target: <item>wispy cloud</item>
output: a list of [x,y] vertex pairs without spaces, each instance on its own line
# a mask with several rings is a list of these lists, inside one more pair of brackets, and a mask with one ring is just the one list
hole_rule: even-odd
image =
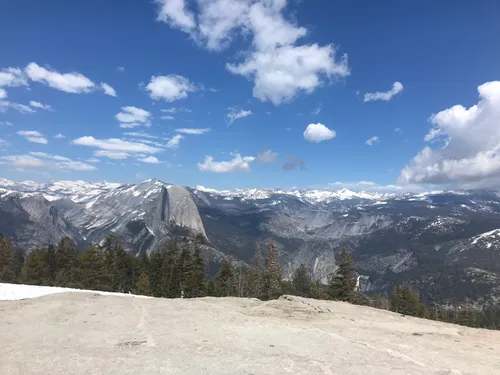
[[29,131],[21,130],[23,131],[18,131],[17,134],[23,137],[30,142],[35,143],[43,144],[47,144],[48,143],[47,139],[43,136],[43,134],[37,131]]
[[210,131],[210,128],[179,128],[174,130],[176,131],[176,132],[185,134],[196,135],[201,135],[206,133]]
[[404,88],[402,83],[395,81],[390,91],[385,92],[365,93],[364,96],[364,102],[377,101],[381,100],[384,101],[389,101],[396,95],[402,92]]
[[378,136],[374,136],[365,141],[365,144],[371,146],[374,144],[379,142],[379,138]]
[[242,118],[247,117],[253,114],[252,111],[248,110],[237,110],[233,108],[226,114],[226,122],[229,126],[230,125],[235,121]]

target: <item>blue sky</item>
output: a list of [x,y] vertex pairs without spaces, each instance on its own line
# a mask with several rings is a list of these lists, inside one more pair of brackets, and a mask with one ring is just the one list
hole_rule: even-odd
[[0,176],[16,180],[81,179],[91,181],[135,182],[152,177],[177,184],[218,188],[331,186],[363,190],[415,190],[440,186],[463,187],[498,187],[500,163],[496,155],[500,145],[500,30],[500,5],[492,1],[433,2],[357,1],[341,2],[277,0],[173,0],[125,2],[116,0],[56,1],[17,0],[0,3]]

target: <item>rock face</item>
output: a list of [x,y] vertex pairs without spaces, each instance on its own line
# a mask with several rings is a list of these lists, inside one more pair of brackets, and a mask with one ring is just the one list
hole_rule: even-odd
[[395,195],[348,191],[256,189],[224,191],[202,188],[187,188],[152,180],[133,185],[99,184],[61,181],[40,185],[31,182],[17,183],[0,179],[0,232],[12,237],[26,249],[58,240],[61,236],[69,235],[79,243],[100,242],[110,231],[120,236],[130,251],[136,253],[155,250],[170,236],[192,236],[199,233],[208,239],[207,251],[215,260],[230,256],[233,260],[249,263],[257,245],[264,250],[268,241],[274,241],[279,249],[285,277],[289,278],[302,262],[308,267],[314,279],[327,280],[335,269],[335,257],[339,250],[347,248],[352,254],[359,273],[367,277],[361,285],[362,290],[387,291],[395,284],[408,282],[419,288],[424,299],[451,301],[462,300],[472,294],[479,302],[500,300],[498,285],[500,274],[500,200],[498,192],[478,190]]
[[500,361],[500,332],[475,329],[410,317],[371,308],[330,301],[323,301],[286,296],[274,301],[263,302],[255,299],[230,298],[174,299],[141,299],[130,296],[105,296],[94,293],[65,293],[33,299],[0,302],[0,330],[3,340],[0,350],[0,373],[12,375],[52,374],[57,375],[94,373],[111,375],[126,374],[228,374],[279,374],[408,375],[467,375],[497,374]]

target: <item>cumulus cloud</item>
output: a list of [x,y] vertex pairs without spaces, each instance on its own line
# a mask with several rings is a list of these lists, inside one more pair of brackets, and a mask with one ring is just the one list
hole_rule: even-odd
[[54,138],[59,139],[64,139],[65,137],[63,134],[59,133],[58,134],[54,136]]
[[333,139],[336,135],[335,131],[330,129],[321,123],[315,124],[309,124],[303,133],[304,139],[310,142],[318,143],[324,141]]
[[7,98],[8,95],[6,90],[2,89],[1,87],[0,89],[0,99],[4,99]]
[[228,161],[214,161],[214,158],[211,156],[206,156],[203,163],[198,163],[198,167],[200,171],[205,172],[225,173],[234,172],[249,172],[251,169],[250,164],[255,161],[255,157],[251,156],[247,156],[243,157],[239,154],[233,154],[233,159]]
[[168,23],[172,26],[188,32],[197,26],[194,19],[194,15],[187,9],[186,5],[185,0],[155,0],[158,5],[158,11],[157,20],[163,22]]
[[277,153],[270,150],[266,150],[259,153],[256,158],[256,161],[260,163],[271,163],[275,161],[278,156],[278,154]]
[[161,163],[160,162],[156,157],[152,156],[147,156],[149,157],[138,158],[137,160],[144,163],[155,164]]
[[52,110],[51,106],[47,104],[43,104],[39,102],[35,101],[30,101],[29,104],[32,107],[49,111]]
[[88,93],[93,91],[96,87],[95,83],[85,76],[83,74],[75,72],[62,74],[55,71],[44,68],[33,62],[25,67],[25,72],[31,80],[37,82],[45,84],[51,87],[65,92],[78,94],[81,93]]
[[121,108],[121,112],[120,112],[115,116],[117,120],[121,122],[120,127],[125,128],[132,128],[140,126],[144,126],[149,127],[150,123],[151,113],[143,109],[132,106],[126,106]]
[[390,91],[385,92],[365,93],[364,96],[364,102],[374,101],[378,101],[380,100],[385,101],[389,101],[396,95],[402,92],[404,88],[401,82],[395,81],[397,82],[394,82],[392,87]]
[[178,133],[193,135],[201,135],[206,133],[210,131],[210,128],[179,128],[174,130]]
[[235,121],[242,118],[249,116],[253,114],[252,111],[248,110],[239,110],[232,108],[231,108],[229,112],[226,115],[226,121],[228,125],[232,124]]
[[429,142],[435,147],[425,146],[401,172],[398,181],[402,183],[420,183],[453,184],[461,186],[484,186],[494,184],[498,187],[500,180],[500,111],[500,81],[491,81],[478,86],[479,102],[468,109],[461,105],[456,105],[431,116],[429,121],[434,125],[425,137],[425,141]]
[[181,140],[185,138],[182,135],[178,134],[176,135],[175,135],[171,138],[168,140],[167,145],[168,148],[176,149],[179,145]]
[[6,161],[16,168],[35,168],[71,170],[80,171],[89,171],[96,170],[96,167],[82,162],[74,161],[67,157],[40,152],[33,152],[28,155],[27,154],[21,155],[12,155],[0,157],[0,160]]
[[47,144],[48,143],[47,139],[43,136],[43,134],[37,131],[18,131],[17,134],[23,137],[30,142],[35,143],[43,144]]
[[239,63],[226,65],[227,69],[234,74],[244,76],[254,82],[253,95],[261,101],[269,101],[276,105],[292,99],[300,92],[311,93],[325,82],[337,78],[345,77],[350,74],[346,55],[338,58],[336,48],[332,45],[320,46],[316,44],[298,44],[299,40],[308,34],[308,30],[286,19],[284,15],[287,4],[287,0],[257,0],[253,1],[197,0],[197,15],[188,9],[186,1],[180,0],[161,0],[157,19],[187,32],[193,40],[211,50],[220,50],[226,48],[237,35],[242,34],[251,36],[252,45],[243,61]]
[[27,78],[23,71],[19,68],[9,67],[0,71],[0,87],[6,86],[8,87],[27,86],[28,82]]
[[92,136],[85,136],[73,140],[72,144],[95,148],[103,150],[112,151],[116,151],[128,153],[143,153],[150,154],[157,153],[163,150],[159,149],[161,148],[151,146],[143,143],[137,142],[133,142],[120,139],[116,138],[104,139],[97,139]]
[[370,138],[365,141],[365,144],[371,146],[375,143],[378,143],[379,142],[379,138],[378,136],[374,136]]
[[198,91],[198,87],[192,83],[185,77],[178,75],[171,74],[166,76],[153,76],[150,82],[146,87],[146,89],[153,100],[163,100],[166,102],[171,102],[186,98],[190,92]]
[[115,90],[113,87],[106,83],[102,83],[101,82],[100,87],[106,95],[113,96],[111,97],[116,97],[117,95]]

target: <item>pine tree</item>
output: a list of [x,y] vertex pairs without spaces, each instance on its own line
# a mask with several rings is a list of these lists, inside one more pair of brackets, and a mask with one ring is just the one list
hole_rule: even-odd
[[312,282],[305,265],[301,264],[297,269],[294,274],[292,280],[294,293],[299,296],[305,297],[309,297]]
[[68,237],[63,237],[60,241],[57,247],[54,258],[56,270],[55,285],[60,286],[65,286],[69,287],[74,286],[73,276],[73,272],[77,265],[78,259],[78,251],[76,246],[73,240]]
[[190,297],[201,297],[205,295],[205,267],[203,259],[201,255],[201,251],[200,244],[195,243],[195,247],[192,264],[191,271],[188,277],[187,284],[191,294]]
[[26,284],[35,285],[47,285],[49,272],[48,265],[46,259],[46,251],[43,249],[37,249],[30,252],[24,265],[22,272],[22,282]]
[[215,296],[222,297],[237,296],[237,283],[235,271],[233,266],[231,262],[227,260],[224,260],[221,265],[221,266],[214,279],[214,292]]
[[17,274],[16,269],[16,263],[15,254],[12,243],[9,239],[4,237],[0,233],[0,281],[10,283],[12,283],[16,281]]
[[164,255],[161,251],[156,251],[151,254],[149,261],[148,273],[149,279],[149,285],[150,293],[155,297],[161,297],[166,296],[166,290],[164,290],[164,277],[165,279],[164,270]]
[[56,249],[51,243],[47,248],[46,255],[46,259],[48,267],[48,280],[50,283],[50,285],[54,285],[55,283],[57,267],[56,262]]
[[246,289],[247,291],[246,296],[254,298],[263,298],[264,271],[263,266],[261,252],[259,246],[257,246],[254,254],[253,262],[249,268],[247,272],[246,285],[247,283]]
[[135,286],[133,290],[134,294],[141,295],[149,295],[151,294],[149,276],[144,270],[140,275],[135,284]]
[[329,288],[331,298],[337,300],[349,302],[353,301],[356,295],[356,287],[357,277],[354,265],[353,264],[351,254],[344,249],[341,254],[340,259],[336,273],[333,276],[330,281]]
[[108,272],[107,272],[104,255],[100,249],[91,245],[83,251],[79,256],[78,262],[78,266],[74,271],[74,284],[80,288],[92,290],[102,290],[106,291],[109,290],[110,281]]
[[165,258],[163,264],[163,279],[164,291],[166,292],[165,297],[170,298],[177,298],[181,297],[181,275],[178,262],[179,254],[179,249],[177,241],[175,239],[171,239],[167,244],[167,250],[165,254]]
[[264,282],[264,295],[265,299],[275,299],[281,296],[282,292],[282,271],[281,267],[279,263],[278,250],[276,246],[273,242],[269,242],[267,249],[267,254],[265,275]]
[[189,250],[187,246],[183,246],[180,256],[177,263],[177,267],[179,276],[179,281],[181,292],[181,296],[188,298],[192,298],[192,293],[190,279],[193,267],[192,262],[192,258]]
[[324,300],[329,298],[329,296],[325,285],[320,282],[320,280],[316,280],[316,282],[312,282],[310,286],[309,295],[310,298]]

